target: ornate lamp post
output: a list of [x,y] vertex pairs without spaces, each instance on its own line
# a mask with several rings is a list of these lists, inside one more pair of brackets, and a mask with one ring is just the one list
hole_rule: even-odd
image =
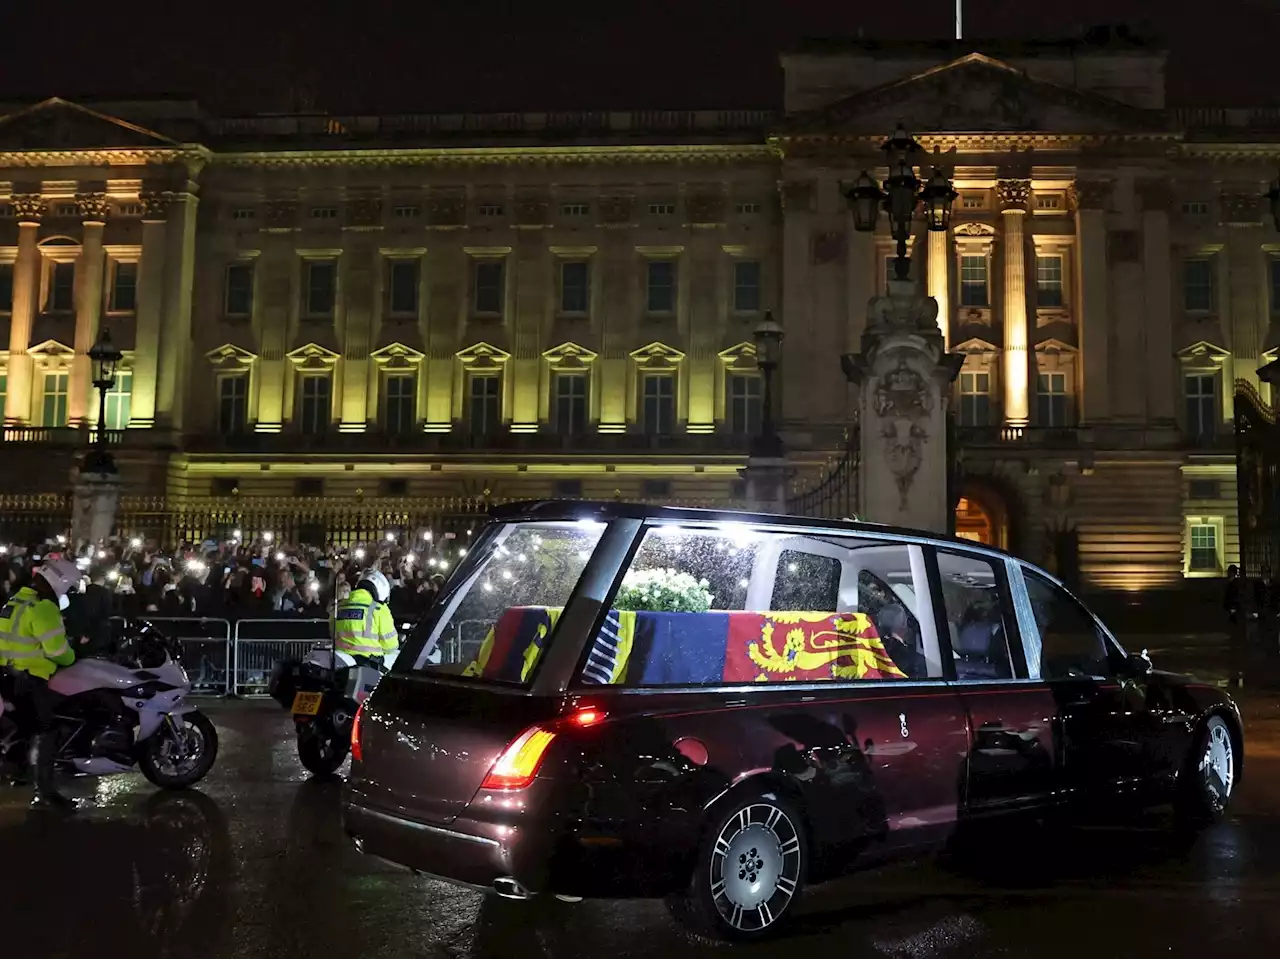
[[774,414],[774,399],[773,378],[781,358],[781,349],[784,333],[781,327],[773,318],[771,311],[766,311],[763,319],[753,331],[753,338],[756,348],[756,362],[762,373],[763,383],[762,410],[760,430],[754,439],[751,453],[752,457],[780,458],[785,454],[781,438],[777,433]]
[[97,340],[88,352],[93,371],[93,385],[99,392],[99,406],[96,435],[92,450],[86,457],[83,471],[87,473],[114,474],[117,470],[106,440],[106,395],[115,385],[117,367],[123,355],[113,344],[108,330],[104,327]]
[[894,134],[881,146],[887,156],[889,175],[881,188],[867,171],[863,171],[854,185],[846,194],[856,230],[863,232],[874,232],[881,208],[889,217],[892,236],[898,245],[894,266],[895,280],[908,280],[910,265],[908,245],[911,238],[914,215],[918,206],[923,203],[927,228],[932,231],[948,230],[953,204],[958,195],[940,169],[935,166],[929,180],[922,185],[914,170],[912,159],[922,153],[924,148],[900,124]]

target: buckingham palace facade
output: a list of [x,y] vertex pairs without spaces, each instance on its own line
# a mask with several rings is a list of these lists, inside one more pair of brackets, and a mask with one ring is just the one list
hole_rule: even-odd
[[779,419],[799,491],[817,484],[845,452],[856,403],[838,358],[858,349],[868,300],[885,286],[890,236],[853,232],[844,191],[864,168],[876,174],[880,142],[902,121],[951,176],[959,194],[948,233],[917,232],[912,277],[939,302],[943,336],[965,361],[953,388],[961,466],[957,531],[1050,563],[1070,560],[1090,586],[1131,590],[1220,575],[1238,555],[1232,405],[1237,380],[1271,396],[1256,374],[1280,344],[1280,242],[1262,196],[1280,161],[1280,110],[1183,109],[1165,101],[1163,52],[1136,44],[1043,43],[1011,47],[823,42],[784,55],[784,109],[457,115],[216,117],[185,101],[5,105],[0,123],[0,328],[7,494],[62,487],[99,411],[88,351],[104,325],[125,356],[104,410],[127,490],[171,497],[429,496],[490,490],[496,497],[577,496],[727,505],[740,500],[747,447],[761,420],[762,389],[751,334],[767,309],[787,332],[778,377]]

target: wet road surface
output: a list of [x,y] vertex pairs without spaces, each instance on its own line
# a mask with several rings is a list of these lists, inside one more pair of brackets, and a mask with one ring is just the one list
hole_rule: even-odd
[[[28,791],[0,788],[0,952],[19,959],[62,957],[289,957],[585,959],[661,956],[665,959],[724,954],[723,949],[691,941],[671,923],[661,902],[597,901],[540,910],[424,879],[359,855],[341,833],[337,783],[310,781],[295,758],[289,720],[273,703],[215,704],[208,709],[222,737],[218,764],[198,791],[161,794],[138,775],[76,782],[69,791],[95,803],[68,818],[27,812]],[[880,868],[809,890],[798,924],[786,939],[739,950],[755,957],[930,957],[1140,957],[1260,955],[1280,940],[1280,699],[1265,694],[1243,700],[1249,730],[1245,774],[1230,819],[1189,848],[1170,838],[1158,816],[1140,830],[1075,830],[1058,840],[1043,832],[1009,834],[961,862],[930,860]]]

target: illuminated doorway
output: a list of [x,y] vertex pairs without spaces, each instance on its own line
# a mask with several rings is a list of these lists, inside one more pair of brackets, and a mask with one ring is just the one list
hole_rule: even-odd
[[1000,548],[1008,548],[1008,517],[1002,501],[997,495],[986,490],[967,489],[959,500],[956,509],[956,533],[957,537]]

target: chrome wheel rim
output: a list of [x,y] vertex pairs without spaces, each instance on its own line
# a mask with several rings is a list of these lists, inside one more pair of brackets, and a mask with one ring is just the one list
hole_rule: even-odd
[[795,826],[783,810],[768,803],[758,803],[742,808],[723,826],[714,843],[709,870],[710,892],[718,913],[730,927],[746,932],[760,931],[773,924],[787,908],[798,887],[801,867],[801,841]]
[[179,730],[175,730],[173,735],[161,738],[156,741],[157,748],[154,754],[157,766],[163,774],[172,777],[179,777],[187,775],[195,769],[205,752],[206,746],[203,732],[194,724],[184,721]]
[[1205,748],[1200,761],[1200,769],[1203,785],[1207,796],[1217,809],[1224,809],[1230,797],[1234,782],[1234,749],[1230,733],[1225,724],[1219,720],[1210,723],[1208,727]]

